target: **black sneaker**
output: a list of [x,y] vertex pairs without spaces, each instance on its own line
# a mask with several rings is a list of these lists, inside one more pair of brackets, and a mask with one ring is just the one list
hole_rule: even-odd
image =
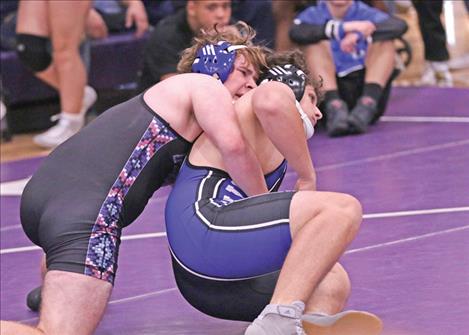
[[28,307],[29,308],[33,311],[38,312],[41,304],[41,294],[42,286],[39,286],[28,293],[26,303]]
[[349,132],[349,126],[347,120],[349,112],[346,103],[342,100],[338,99],[334,99],[326,103],[325,109],[325,113],[327,118],[326,127],[329,136],[333,137],[347,135]]
[[352,133],[364,133],[367,131],[368,127],[374,118],[377,112],[377,102],[372,98],[366,96],[360,98],[355,106],[352,110],[348,117],[348,122],[350,126]]

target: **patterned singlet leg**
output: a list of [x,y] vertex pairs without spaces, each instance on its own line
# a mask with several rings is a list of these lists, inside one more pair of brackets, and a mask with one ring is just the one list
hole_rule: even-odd
[[118,249],[120,241],[121,230],[119,227],[119,221],[126,195],[140,173],[146,165],[160,148],[176,138],[177,136],[156,118],[154,117],[127,161],[123,169],[112,186],[100,209],[99,214],[94,224],[88,247],[85,264],[85,274],[99,279],[103,279],[113,283],[115,274]]

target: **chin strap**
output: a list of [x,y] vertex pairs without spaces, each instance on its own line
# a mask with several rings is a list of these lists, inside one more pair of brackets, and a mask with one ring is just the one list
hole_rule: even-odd
[[300,104],[296,99],[295,101],[297,110],[299,113],[302,120],[306,137],[306,139],[310,139],[314,134],[314,127],[311,121],[304,111],[303,110]]

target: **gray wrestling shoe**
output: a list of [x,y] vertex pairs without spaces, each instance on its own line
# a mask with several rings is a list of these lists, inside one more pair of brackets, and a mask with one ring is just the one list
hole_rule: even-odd
[[360,134],[366,132],[369,126],[372,122],[377,112],[377,102],[369,97],[361,97],[358,101],[356,105],[352,110],[348,117],[348,122],[351,128],[351,132]]
[[349,133],[349,126],[347,120],[349,112],[346,104],[343,100],[339,99],[334,99],[326,103],[325,110],[326,117],[327,119],[326,124],[326,128],[329,136],[334,137],[346,135]]
[[261,313],[246,330],[245,335],[306,335],[301,324],[301,316],[305,307],[304,303],[300,301],[296,301],[289,305],[281,305],[271,304],[267,305]]
[[307,335],[377,335],[381,334],[382,328],[382,321],[374,314],[362,311],[349,310],[332,315],[318,314],[320,313],[304,314],[302,317],[303,326]]

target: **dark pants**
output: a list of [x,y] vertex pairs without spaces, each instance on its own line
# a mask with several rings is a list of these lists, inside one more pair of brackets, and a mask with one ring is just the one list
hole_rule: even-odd
[[443,6],[443,0],[422,1],[412,0],[412,2],[418,14],[419,26],[424,45],[425,55],[425,60],[432,61],[445,61],[449,59],[449,55],[446,43],[446,37],[444,28],[441,21],[441,17]]

